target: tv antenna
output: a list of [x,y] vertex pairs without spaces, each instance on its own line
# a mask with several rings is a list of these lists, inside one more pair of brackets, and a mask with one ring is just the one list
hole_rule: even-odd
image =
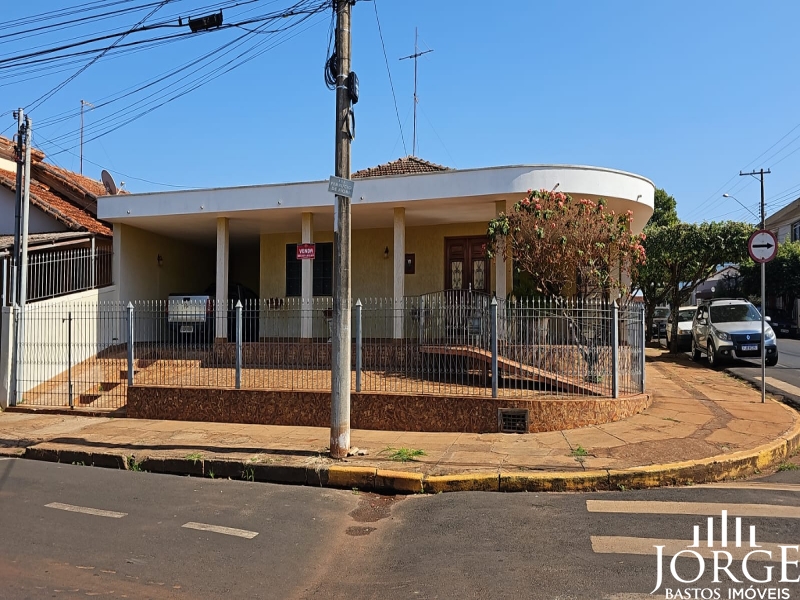
[[83,172],[82,168],[83,166],[83,148],[84,126],[84,107],[87,106],[94,108],[94,105],[87,101],[80,99],[81,108],[80,117],[81,117],[80,128],[80,173],[82,176]]
[[417,111],[418,98],[417,93],[417,74],[418,70],[417,61],[418,57],[434,51],[431,49],[421,52],[418,49],[418,30],[415,26],[415,50],[414,54],[401,58],[398,60],[414,59],[414,95],[413,99],[414,103],[413,110],[413,127],[412,150],[412,156],[416,156],[416,133]]

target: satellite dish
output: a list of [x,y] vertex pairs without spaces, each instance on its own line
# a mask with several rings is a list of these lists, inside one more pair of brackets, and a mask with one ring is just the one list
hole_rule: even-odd
[[101,179],[104,186],[109,196],[110,195],[115,195],[119,192],[112,175],[105,169],[101,171]]

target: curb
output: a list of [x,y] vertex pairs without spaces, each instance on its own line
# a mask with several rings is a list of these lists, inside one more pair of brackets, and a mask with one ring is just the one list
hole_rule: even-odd
[[27,459],[129,470],[178,475],[361,490],[397,494],[434,493],[473,491],[514,492],[574,492],[637,489],[707,483],[753,475],[787,458],[800,447],[800,419],[796,419],[792,429],[779,439],[751,450],[736,452],[725,456],[621,470],[597,470],[581,472],[481,472],[435,476],[425,476],[421,473],[339,464],[327,466],[289,466],[214,459],[172,458],[128,455],[111,452],[94,452],[66,449],[44,443],[22,449],[13,449],[13,454]]

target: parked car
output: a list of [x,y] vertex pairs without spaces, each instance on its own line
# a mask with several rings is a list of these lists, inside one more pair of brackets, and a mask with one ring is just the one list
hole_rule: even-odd
[[[686,306],[680,307],[677,314],[678,324],[677,338],[679,351],[689,350],[691,346],[692,334],[692,323],[698,306]],[[673,322],[675,317],[672,313],[667,320],[666,327],[666,336],[668,345],[672,344],[672,336]]]
[[663,339],[666,337],[666,324],[670,314],[670,307],[656,307],[655,310],[651,333],[654,338]]
[[[723,361],[739,358],[761,358],[761,315],[751,303],[743,299],[713,299],[700,304],[693,319],[691,347],[693,359],[697,361],[704,353],[708,358],[709,365],[716,366]],[[778,348],[775,333],[767,323],[765,330],[766,365],[772,366],[778,363]]]
[[789,337],[794,338],[798,337],[798,326],[796,320],[792,319],[791,315],[788,311],[778,309],[776,310],[767,310],[767,317],[773,330],[778,337]]
[[168,296],[167,309],[167,328],[170,342],[199,342],[208,341],[213,335],[213,307],[208,294],[173,293]]

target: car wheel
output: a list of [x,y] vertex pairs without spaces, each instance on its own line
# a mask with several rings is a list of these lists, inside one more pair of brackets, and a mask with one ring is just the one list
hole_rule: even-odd
[[697,347],[694,338],[693,338],[691,343],[691,347],[692,359],[695,361],[699,361],[701,357],[701,353],[699,349]]
[[771,367],[776,365],[778,361],[778,357],[776,356],[772,357],[766,358],[765,365]]
[[719,358],[716,350],[712,342],[709,340],[707,348],[708,365],[715,369],[719,363]]

